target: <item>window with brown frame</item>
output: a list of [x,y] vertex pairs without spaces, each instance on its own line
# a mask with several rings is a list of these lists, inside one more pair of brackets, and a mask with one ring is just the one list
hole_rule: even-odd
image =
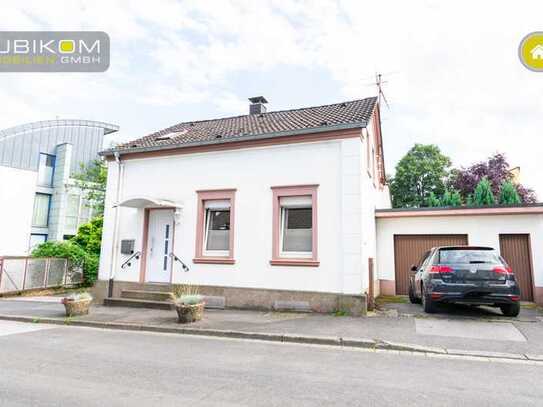
[[234,264],[234,220],[235,198],[235,189],[230,189],[226,190],[213,190],[197,191],[198,197],[198,208],[195,253],[194,263],[229,264]]
[[273,212],[272,217],[273,229],[272,259],[269,263],[273,265],[319,266],[317,251],[318,244],[317,229],[317,185],[301,185],[296,186],[272,187],[273,197]]

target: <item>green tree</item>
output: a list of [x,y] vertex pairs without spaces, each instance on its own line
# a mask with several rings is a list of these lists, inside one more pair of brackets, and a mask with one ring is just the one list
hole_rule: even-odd
[[70,239],[70,241],[77,244],[87,252],[87,253],[92,254],[99,256],[101,247],[101,240],[103,224],[103,217],[98,217],[93,219],[89,222],[80,226],[76,235]]
[[441,202],[436,196],[434,193],[435,192],[430,192],[430,193],[425,203],[427,207],[438,207],[443,206]]
[[441,206],[446,207],[452,207],[461,206],[462,202],[460,194],[457,190],[452,190],[446,189],[441,199],[440,200]]
[[451,193],[447,188],[440,200],[441,206],[442,206],[446,207],[451,206],[451,197],[452,199]]
[[482,206],[495,205],[496,201],[493,193],[491,184],[486,177],[482,179],[477,185],[474,192],[473,199],[473,204],[476,206]]
[[103,215],[104,208],[105,194],[107,178],[107,167],[104,161],[100,159],[95,159],[87,165],[81,165],[81,171],[73,176],[76,182],[76,186],[80,188],[89,202],[89,206],[93,209],[95,214],[99,216]]
[[451,160],[446,156],[441,153],[439,148],[435,145],[429,145],[415,144],[404,157],[400,160],[396,166],[395,176],[391,179],[390,186],[392,197],[392,202],[394,207],[417,207],[424,206],[432,192],[437,196],[441,196],[445,192],[444,182],[448,175],[448,171],[451,165]]
[[452,191],[451,196],[450,206],[454,207],[461,206],[462,204],[462,199],[460,194],[459,191],[455,190]]
[[514,184],[510,181],[504,181],[501,186],[500,191],[499,199],[499,203],[503,205],[511,205],[518,204],[522,203],[521,199]]

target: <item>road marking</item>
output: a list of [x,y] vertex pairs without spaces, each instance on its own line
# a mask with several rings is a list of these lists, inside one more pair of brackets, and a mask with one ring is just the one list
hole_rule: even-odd
[[486,322],[466,320],[421,319],[416,319],[415,322],[417,334],[450,337],[457,337],[461,338],[506,341],[526,342],[526,338],[522,334],[512,323],[494,322]]
[[13,335],[34,332],[47,329],[51,329],[56,328],[52,325],[40,324],[33,324],[21,322],[7,321],[0,321],[0,337],[3,336]]

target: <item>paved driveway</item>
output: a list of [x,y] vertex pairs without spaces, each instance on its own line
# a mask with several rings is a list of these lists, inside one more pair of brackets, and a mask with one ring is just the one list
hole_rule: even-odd
[[387,311],[402,316],[426,317],[456,319],[463,319],[470,318],[482,320],[487,320],[525,322],[533,322],[540,321],[543,317],[543,310],[532,303],[522,303],[521,307],[521,311],[518,317],[507,317],[502,314],[499,308],[480,306],[471,306],[459,304],[439,304],[437,308],[438,312],[434,314],[428,314],[424,312],[420,304],[411,304],[407,298],[402,296],[388,297],[377,301],[379,310],[386,312]]

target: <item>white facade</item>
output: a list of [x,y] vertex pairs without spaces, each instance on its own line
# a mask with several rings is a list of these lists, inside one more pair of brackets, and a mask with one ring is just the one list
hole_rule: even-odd
[[532,248],[533,282],[535,287],[543,287],[543,251],[539,250],[543,245],[543,214],[513,214],[508,215],[493,215],[431,216],[388,218],[377,218],[377,235],[378,279],[383,280],[395,280],[394,235],[411,234],[467,234],[469,245],[489,246],[499,250],[500,246],[499,239],[499,234],[529,234]]
[[31,227],[35,193],[37,181],[37,172],[33,171],[0,166],[0,255],[19,255],[27,252],[29,244]]
[[[366,171],[364,143],[357,137],[326,141],[278,145],[223,151],[128,159],[122,161],[119,202],[133,198],[147,197],[179,203],[182,207],[180,215],[176,216],[173,252],[190,267],[190,272],[183,273],[179,264],[174,263],[171,281],[175,283],[189,283],[214,286],[277,289],[354,294],[361,294],[368,288],[367,257],[375,257],[374,209],[378,202],[387,202],[388,191],[375,188]],[[318,185],[318,260],[320,264],[316,267],[272,265],[272,186]],[[235,188],[235,225],[234,252],[235,264],[194,264],[197,222],[197,191],[228,189]],[[118,252],[121,239],[135,239],[135,251],[143,251],[144,221],[144,208],[119,208],[118,240],[113,242],[115,226],[115,203],[118,184],[118,163],[110,161],[109,166],[105,216],[99,279],[108,280],[114,272],[116,281],[140,281],[140,262],[122,270],[120,266],[129,255],[120,255],[116,261],[111,252]]]

